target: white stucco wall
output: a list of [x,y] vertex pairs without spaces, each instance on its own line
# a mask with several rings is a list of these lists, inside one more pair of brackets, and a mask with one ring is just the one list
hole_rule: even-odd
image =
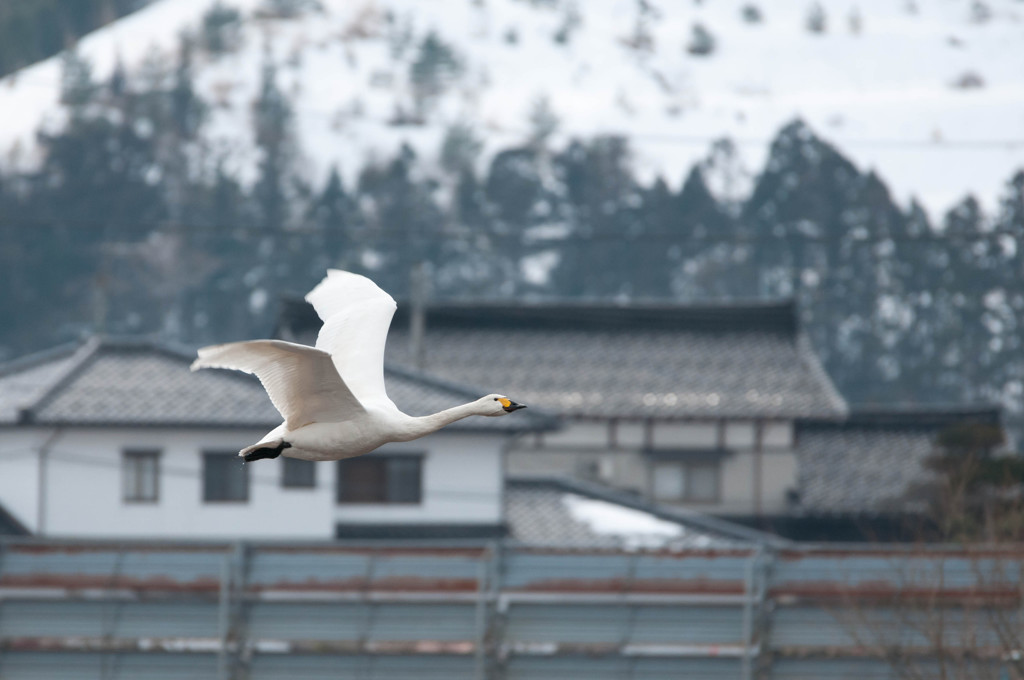
[[[263,431],[124,428],[81,428],[64,430],[47,455],[43,535],[76,537],[332,539],[336,521],[376,523],[403,522],[499,522],[501,518],[501,448],[505,440],[501,435],[440,434],[386,451],[424,453],[423,504],[404,506],[335,504],[336,463],[317,463],[317,486],[312,489],[293,489],[281,487],[281,459],[248,463],[250,481],[248,502],[203,502],[202,457],[203,451],[235,451],[263,436]],[[11,451],[10,455],[0,455],[0,502],[33,532],[38,532],[39,447],[50,432],[13,428],[0,431],[0,452]],[[122,453],[125,448],[161,450],[159,500],[155,503],[133,503],[122,500]]]

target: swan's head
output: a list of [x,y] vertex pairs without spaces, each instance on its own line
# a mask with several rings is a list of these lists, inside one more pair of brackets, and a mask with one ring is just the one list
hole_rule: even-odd
[[520,404],[513,401],[504,395],[496,394],[491,394],[482,398],[478,401],[481,415],[490,416],[502,416],[517,410],[526,408],[525,404]]

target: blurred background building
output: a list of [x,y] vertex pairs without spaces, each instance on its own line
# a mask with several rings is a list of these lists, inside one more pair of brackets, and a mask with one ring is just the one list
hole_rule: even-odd
[[[771,4],[757,0],[367,0],[6,0],[0,3],[0,431],[0,679],[35,678],[508,678],[1024,678],[1020,552],[1024,511],[1024,354],[1020,323],[1024,308],[1024,8],[1018,0],[821,0]],[[499,390],[531,406],[513,418],[468,420],[424,440],[341,463],[309,464],[283,459],[242,466],[232,454],[280,421],[257,382],[243,375],[187,371],[195,346],[268,335],[310,343],[319,324],[301,298],[330,266],[365,273],[401,301],[387,349],[387,389],[402,409],[419,414]]]

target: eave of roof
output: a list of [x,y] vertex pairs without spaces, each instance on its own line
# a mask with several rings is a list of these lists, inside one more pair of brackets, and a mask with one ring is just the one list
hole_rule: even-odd
[[1,503],[0,506],[0,536],[28,536],[32,534],[21,522],[7,511]]
[[9,360],[0,364],[0,378],[36,367],[42,364],[66,357],[82,347],[82,342],[70,342],[35,352]]

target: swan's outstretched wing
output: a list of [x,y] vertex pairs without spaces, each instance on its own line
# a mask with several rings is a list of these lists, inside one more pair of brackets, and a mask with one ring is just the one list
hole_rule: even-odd
[[308,346],[277,340],[257,340],[205,347],[198,350],[198,357],[191,366],[192,371],[202,368],[221,368],[237,370],[256,375],[266,390],[272,402],[285,420],[290,431],[312,422],[335,422],[348,420],[365,410],[338,374],[328,353]]
[[392,404],[386,395],[383,372],[384,348],[389,327],[396,308],[393,298],[364,276],[338,270],[328,270],[327,276],[304,298],[311,304],[324,322],[316,341],[316,347],[330,353],[337,371],[361,403],[368,404],[372,402]]

